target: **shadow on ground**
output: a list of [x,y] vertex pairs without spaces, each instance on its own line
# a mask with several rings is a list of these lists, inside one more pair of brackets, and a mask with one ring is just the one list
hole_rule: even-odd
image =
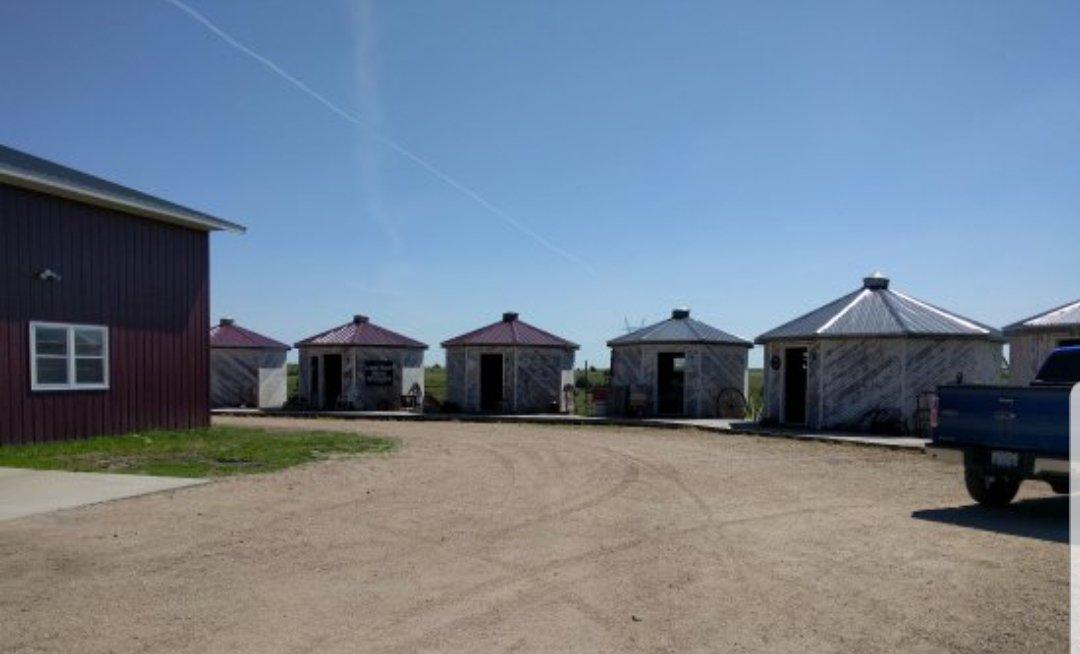
[[1017,501],[1006,507],[996,509],[983,507],[976,504],[959,507],[919,510],[912,513],[913,518],[974,529],[1061,543],[1068,543],[1069,531],[1069,496],[1060,496]]

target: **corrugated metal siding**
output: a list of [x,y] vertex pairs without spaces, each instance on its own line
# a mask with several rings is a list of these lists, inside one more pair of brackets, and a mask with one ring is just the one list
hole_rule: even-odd
[[216,347],[211,349],[211,400],[214,407],[245,407],[279,408],[286,402],[286,351],[282,349],[256,348],[249,347],[233,348]]
[[1080,324],[1049,330],[1027,331],[1018,332],[1009,339],[1010,349],[1010,384],[1024,386],[1033,381],[1042,365],[1053,350],[1064,340],[1080,339]]
[[720,392],[727,388],[734,388],[746,395],[748,349],[743,345],[699,344],[687,344],[681,347],[671,344],[642,344],[638,345],[621,345],[612,347],[612,386],[629,392],[644,393],[648,398],[649,414],[655,414],[658,409],[658,397],[657,356],[663,352],[677,352],[686,355],[684,385],[684,415],[691,417],[709,418],[717,416],[717,400]]
[[[996,383],[1000,371],[1001,345],[995,341],[966,338],[851,338],[822,340],[809,344],[807,425],[822,429],[866,429],[871,412],[881,409],[887,410],[913,428],[918,393],[935,390],[938,385],[956,381],[958,374],[968,383]],[[785,346],[808,346],[804,341],[778,341],[766,345],[765,400],[764,418],[773,421],[781,420],[784,370],[773,371],[768,363],[773,353],[782,357]]]
[[[325,384],[322,377],[325,373],[325,364],[320,360],[320,390],[318,398],[310,389],[311,358],[337,354],[342,360],[341,401],[358,410],[373,410],[399,409],[401,405],[401,395],[409,390],[405,383],[407,369],[422,369],[424,354],[421,348],[336,346],[300,347],[299,358],[299,397],[310,405],[322,406],[329,400],[325,396]],[[393,362],[394,378],[390,386],[370,387],[365,383],[363,367],[366,360],[387,360]],[[421,390],[423,390],[422,375],[420,375]]]
[[561,400],[564,371],[573,371],[574,351],[568,348],[530,347],[468,346],[447,348],[447,400],[459,404],[463,411],[472,412],[480,411],[480,355],[485,354],[501,354],[503,358],[503,402],[506,413],[535,413],[546,412],[551,402]]
[[[6,185],[0,184],[0,361],[0,443],[28,443],[154,428],[185,428],[209,425],[209,376],[208,372],[209,272],[207,233],[173,226]],[[104,391],[30,393],[29,364],[29,322],[34,320],[108,325],[109,329],[110,390]],[[38,280],[36,274],[46,268],[59,272],[63,280],[51,283]]]

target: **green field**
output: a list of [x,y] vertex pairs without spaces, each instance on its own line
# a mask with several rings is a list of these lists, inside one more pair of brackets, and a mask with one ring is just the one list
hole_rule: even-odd
[[287,379],[287,398],[293,398],[298,396],[299,392],[299,377],[298,364],[294,363],[288,363],[286,367]]
[[425,369],[425,393],[430,397],[441,403],[446,401],[446,371],[444,367],[440,366],[430,366]]
[[283,432],[246,428],[217,426],[212,428],[180,431],[152,431],[134,434],[0,448],[0,466],[37,469],[157,475],[183,477],[209,477],[269,472],[336,455],[352,455],[392,451],[396,445],[391,440],[354,434],[311,431]]

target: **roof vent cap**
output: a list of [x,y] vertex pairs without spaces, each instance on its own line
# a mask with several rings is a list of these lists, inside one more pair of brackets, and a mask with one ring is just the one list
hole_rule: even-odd
[[370,320],[367,316],[360,314],[355,314],[352,321],[355,324],[359,324],[366,323]]
[[881,271],[876,271],[862,280],[865,289],[882,290],[889,288],[889,278],[884,275]]
[[690,308],[683,306],[674,309],[671,314],[673,319],[685,319],[689,318],[690,314]]
[[518,312],[505,312],[502,316],[502,322],[512,322],[518,320],[519,316]]
[[220,326],[231,326],[235,324],[235,319],[228,317],[222,317],[219,322]]

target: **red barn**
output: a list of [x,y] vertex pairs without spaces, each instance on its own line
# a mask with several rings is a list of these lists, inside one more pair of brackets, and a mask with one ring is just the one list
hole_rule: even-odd
[[189,428],[209,425],[209,231],[244,232],[241,226],[106,181],[0,145],[0,444],[15,444],[113,434],[156,428]]

